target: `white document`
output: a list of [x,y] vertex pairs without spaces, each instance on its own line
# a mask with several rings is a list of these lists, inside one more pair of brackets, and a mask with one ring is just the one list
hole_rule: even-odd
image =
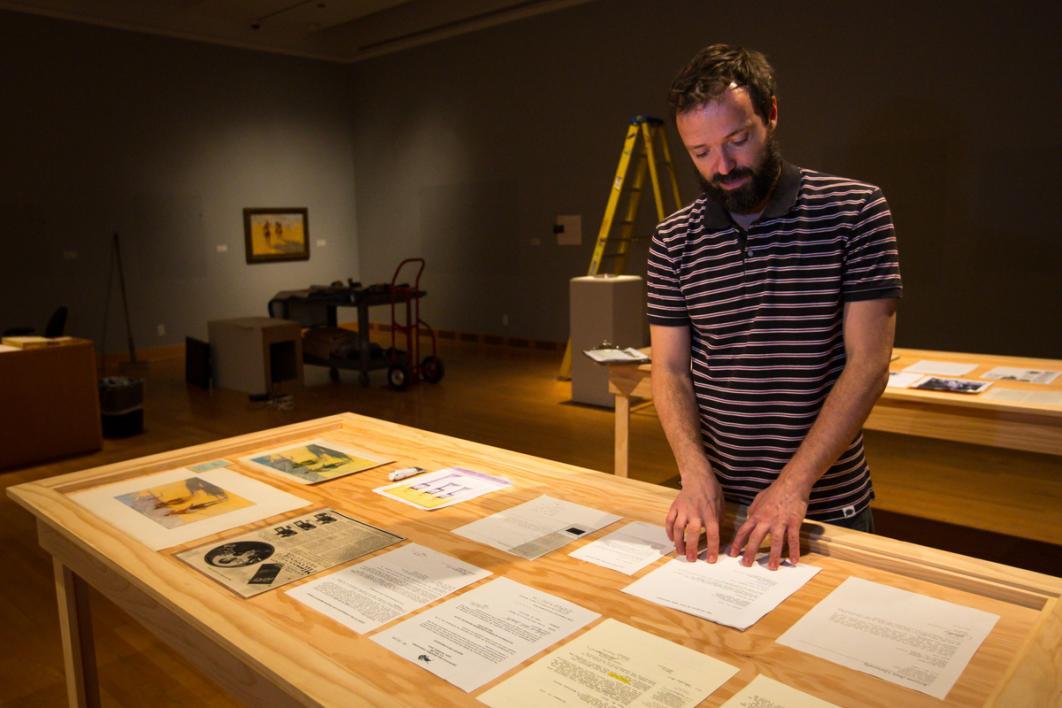
[[956,377],[965,375],[977,368],[978,364],[969,364],[958,362],[952,362],[929,360],[922,360],[910,365],[903,369],[904,372],[917,373],[929,375]]
[[839,708],[835,705],[804,692],[800,691],[780,682],[760,674],[725,703],[721,708]]
[[453,533],[477,542],[503,550],[526,559],[534,559],[560,548],[574,540],[620,520],[619,516],[551,497],[546,494],[540,497],[454,529]]
[[463,468],[450,467],[417,476],[372,490],[381,495],[423,510],[433,510],[443,508],[466,501],[491,492],[511,486],[511,482],[507,479]]
[[668,554],[674,550],[674,544],[669,540],[663,527],[641,522],[633,522],[609,534],[570,553],[572,557],[602,566],[628,575],[632,575],[659,558]]
[[600,615],[563,599],[504,578],[498,578],[402,622],[371,637],[373,641],[467,692],[474,690],[597,619]]
[[793,567],[786,561],[775,571],[768,570],[766,566],[768,556],[764,554],[749,568],[742,566],[739,558],[720,553],[716,563],[708,563],[699,559],[692,563],[683,558],[676,558],[624,588],[626,593],[721,624],[743,630],[748,628],[806,583],[820,571],[819,567],[801,563]]
[[365,633],[491,575],[487,571],[426,547],[413,543],[289,590],[287,594],[332,619],[359,633]]
[[215,469],[198,473],[184,468],[124,480],[70,494],[71,498],[107,522],[154,550],[184,543],[308,505],[310,502],[228,469]]
[[778,643],[921,692],[943,700],[998,619],[997,615],[854,577],[849,577],[778,639]]
[[890,372],[886,387],[893,388],[908,388],[922,380],[925,376],[919,373],[901,372]]
[[981,378],[992,380],[1008,380],[1044,384],[1051,384],[1062,372],[1047,370],[1035,370],[1012,367],[999,366],[981,374]]
[[595,362],[603,364],[635,364],[648,363],[652,360],[645,353],[632,347],[626,348],[615,348],[584,350],[584,354]]
[[1004,388],[994,388],[983,395],[983,399],[1001,402],[1014,403],[1042,406],[1062,406],[1062,392],[1050,391],[1032,391]]
[[629,706],[651,708],[680,708],[696,706],[738,672],[738,668],[678,644],[612,619],[606,620],[562,647],[541,658],[524,670],[479,696],[481,702],[497,708],[535,708],[551,706]]

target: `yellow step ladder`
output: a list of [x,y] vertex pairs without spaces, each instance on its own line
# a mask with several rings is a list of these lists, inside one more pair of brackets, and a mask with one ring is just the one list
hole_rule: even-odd
[[[615,176],[611,188],[587,274],[593,276],[602,273],[602,264],[607,259],[611,260],[611,268],[605,271],[618,275],[624,272],[631,243],[638,238],[633,233],[647,173],[651,183],[658,222],[667,216],[663,200],[658,159],[662,162],[668,176],[676,211],[682,207],[682,203],[668,143],[664,120],[639,114],[630,120]],[[636,163],[634,175],[626,194],[624,213],[617,236],[610,237],[617,210],[626,185],[631,165],[635,159]],[[558,379],[570,379],[572,348],[569,337],[558,375]],[[659,143],[659,159],[656,153]]]

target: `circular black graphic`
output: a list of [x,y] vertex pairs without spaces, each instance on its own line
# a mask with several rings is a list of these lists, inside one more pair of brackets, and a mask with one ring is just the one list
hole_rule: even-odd
[[267,543],[256,541],[238,541],[219,546],[210,550],[204,558],[207,564],[217,567],[239,567],[253,565],[271,557],[275,553],[275,548]]

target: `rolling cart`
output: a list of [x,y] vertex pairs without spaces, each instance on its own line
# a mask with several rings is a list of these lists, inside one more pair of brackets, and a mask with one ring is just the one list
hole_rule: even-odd
[[[429,383],[438,383],[444,376],[443,362],[437,355],[437,340],[434,330],[420,316],[419,304],[426,292],[420,289],[420,282],[425,266],[424,258],[410,258],[402,261],[396,269],[390,284],[389,295],[391,306],[391,347],[386,351],[389,364],[387,377],[389,386],[397,390],[404,390],[412,383],[422,380]],[[421,343],[422,329],[431,339],[431,353],[421,359]],[[416,270],[412,286],[407,283],[400,283],[401,276],[408,265],[408,271]],[[404,336],[405,350],[398,349],[399,335]],[[404,309],[404,318],[400,321],[399,312]]]

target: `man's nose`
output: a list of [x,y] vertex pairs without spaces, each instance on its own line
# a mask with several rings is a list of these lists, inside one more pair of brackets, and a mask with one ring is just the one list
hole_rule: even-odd
[[714,175],[726,176],[733,170],[736,165],[734,160],[722,150],[717,152],[715,163],[712,171]]

